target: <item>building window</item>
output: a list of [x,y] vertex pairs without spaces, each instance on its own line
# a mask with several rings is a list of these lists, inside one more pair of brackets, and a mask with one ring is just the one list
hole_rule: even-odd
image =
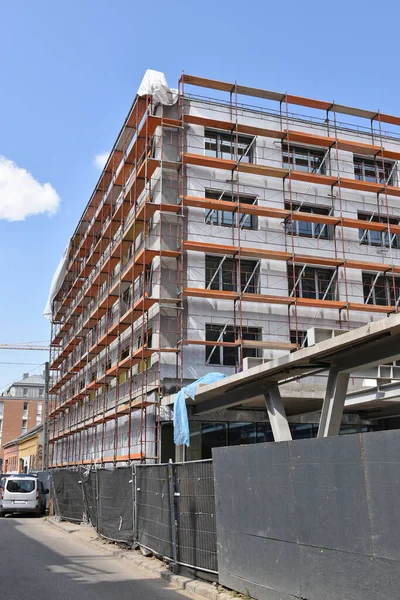
[[[246,214],[240,214],[240,220],[237,212],[221,211],[214,209],[205,209],[205,223],[210,224],[228,227],[237,227],[239,222],[241,229],[256,229],[256,220],[254,215]],[[228,193],[210,191],[206,190],[205,197],[211,199],[219,200],[227,202],[237,202],[237,196],[235,197]],[[239,203],[252,205],[256,204],[256,196],[245,196],[239,195]]]
[[[153,276],[153,271],[152,267],[146,266],[144,271],[136,278],[133,284],[133,288],[131,292],[131,297],[126,300],[130,303],[135,303],[145,294],[151,296],[152,292]],[[130,308],[130,306],[127,307]]]
[[44,388],[39,388],[39,397],[43,397],[44,393]]
[[39,425],[42,421],[42,417],[43,407],[42,403],[38,403],[37,405],[36,414],[36,425]]
[[[239,292],[238,269],[238,261],[235,259],[230,259],[223,257],[206,256],[206,288],[214,290],[234,291]],[[240,260],[240,292],[255,294],[259,292],[259,261]]]
[[130,286],[122,293],[121,302],[121,314],[123,314],[131,307],[132,301],[132,286]]
[[23,419],[22,422],[22,433],[26,433],[27,429],[27,419]]
[[[239,353],[239,347],[232,345],[239,339],[240,333],[239,328],[236,328],[236,337],[233,326],[229,326],[210,324],[206,324],[206,341],[211,342],[220,342],[233,344],[230,346],[218,346],[206,345],[206,364],[216,365],[233,366],[239,363],[240,358]],[[259,341],[261,338],[261,329],[253,327],[242,327],[242,339],[250,341]],[[257,348],[245,347],[243,350],[243,358],[250,357],[259,357],[259,352]]]
[[282,144],[282,156],[284,168],[311,173],[320,174],[325,174],[326,170],[324,158],[325,153],[316,149]]
[[385,160],[383,165],[381,160],[377,159],[377,160],[354,156],[354,167],[355,179],[363,181],[391,185],[395,185],[394,180],[393,169],[394,163]]
[[28,396],[28,388],[24,387],[23,390],[23,395],[24,397]]
[[151,348],[152,346],[152,328],[148,328],[144,333],[144,335],[143,336],[141,332],[138,336],[135,344],[134,345],[135,349],[139,349],[144,346],[144,347]]
[[324,269],[308,267],[297,265],[294,270],[292,266],[288,264],[288,282],[290,295],[295,294],[297,297],[324,300],[332,300],[336,299],[337,276],[335,269]]
[[124,347],[121,350],[120,359],[121,361],[129,357],[130,353],[130,348],[129,341],[128,339],[128,344]]
[[294,344],[298,344],[299,348],[304,348],[308,346],[307,339],[307,331],[305,330],[291,330],[290,333],[290,343]]
[[[286,222],[286,233],[304,237],[308,237],[322,239],[331,239],[332,237],[331,230],[327,224],[296,220],[295,216],[288,218]],[[330,216],[332,210],[324,207],[320,207],[290,203],[285,203],[285,209],[294,212],[300,211],[305,213]]]
[[[359,229],[359,235],[360,243],[375,246],[383,246],[389,248],[394,248],[396,249],[400,247],[399,240],[399,236],[395,234],[389,233],[389,231],[383,231],[365,230]],[[399,220],[395,218],[381,216],[370,213],[364,213],[358,212],[358,219],[372,222],[376,222],[393,225],[399,225]]]
[[253,163],[254,149],[253,137],[243,136],[239,136],[237,137],[235,133],[224,133],[213,130],[205,130],[205,154],[212,157],[233,160],[237,160],[241,162]]
[[394,278],[390,275],[380,275],[372,273],[362,273],[364,301],[366,304],[370,304],[388,306],[392,306],[396,304],[400,296],[400,278]]
[[28,411],[28,403],[26,402],[24,402],[23,407],[23,411],[26,412]]

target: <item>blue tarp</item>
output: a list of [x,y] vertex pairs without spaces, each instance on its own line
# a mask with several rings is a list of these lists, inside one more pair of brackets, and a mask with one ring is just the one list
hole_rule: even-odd
[[182,388],[177,394],[174,403],[174,443],[177,445],[183,445],[190,446],[189,426],[185,396],[189,396],[193,401],[195,397],[197,385],[202,384],[209,384],[217,381],[225,377],[225,375],[218,373],[209,373],[190,384]]

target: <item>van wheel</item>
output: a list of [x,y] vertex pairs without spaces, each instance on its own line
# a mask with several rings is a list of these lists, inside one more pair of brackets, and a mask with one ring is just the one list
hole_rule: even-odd
[[39,508],[35,511],[34,515],[36,518],[40,518],[42,515],[42,513],[41,508]]
[[2,511],[0,511],[0,518],[3,517],[7,516],[6,515],[6,513]]

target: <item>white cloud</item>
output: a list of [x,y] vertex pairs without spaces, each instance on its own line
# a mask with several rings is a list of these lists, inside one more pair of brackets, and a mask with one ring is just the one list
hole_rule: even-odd
[[93,160],[95,166],[101,171],[104,167],[109,156],[109,152],[103,152],[105,153],[98,154],[95,156],[94,161]]
[[15,163],[0,155],[0,219],[11,221],[20,221],[31,215],[46,213],[50,215],[55,214],[59,206],[60,200],[57,193],[50,183],[46,183],[42,184],[35,180],[31,174],[25,169],[18,167]]

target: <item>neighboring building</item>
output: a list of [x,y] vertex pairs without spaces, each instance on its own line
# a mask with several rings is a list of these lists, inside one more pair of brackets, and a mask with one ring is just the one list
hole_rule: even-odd
[[25,373],[22,379],[13,383],[0,397],[0,473],[3,467],[3,446],[7,443],[25,433],[37,425],[42,424],[44,413],[44,390],[45,380],[43,375],[30,375]]
[[12,440],[3,445],[3,460],[1,472],[6,473],[6,472],[10,473],[11,472],[15,473],[19,472],[18,450],[18,446],[16,440]]
[[[398,164],[400,157],[399,117],[300,97],[182,75],[177,94],[163,86],[161,73],[152,87],[150,74],[142,85],[76,229],[60,269],[58,283],[52,294],[52,402],[50,412],[50,455],[53,466],[96,462],[117,464],[132,460],[155,460],[173,455],[171,409],[172,395],[183,385],[213,371],[228,374],[305,346],[314,338],[360,326],[397,310],[400,298],[400,194]],[[191,420],[192,443],[188,458],[208,458],[213,446],[269,440],[271,435],[265,412],[246,410],[210,414],[208,421]],[[291,398],[322,398],[326,382],[316,377],[286,386],[282,393]],[[378,410],[372,422],[356,412],[344,424],[356,430],[380,427]],[[296,437],[315,435],[312,414],[291,423]],[[189,86],[208,88],[204,98],[187,91]]]
[[43,424],[39,424],[32,428],[32,429],[13,440],[3,445],[4,451],[4,458],[3,473],[14,472],[25,473],[42,470],[43,442]]

